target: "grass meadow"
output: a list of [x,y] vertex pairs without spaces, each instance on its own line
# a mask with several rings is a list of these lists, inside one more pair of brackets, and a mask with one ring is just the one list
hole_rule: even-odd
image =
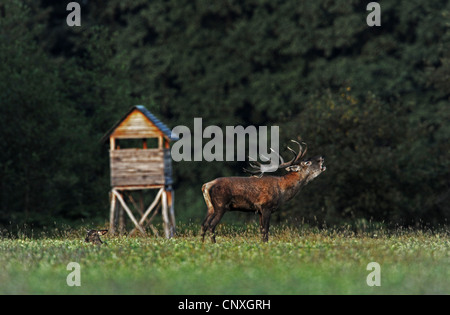
[[[217,229],[217,244],[212,244],[208,241],[201,242],[198,225],[179,226],[177,236],[171,239],[151,237],[102,236],[107,245],[99,246],[84,242],[84,229],[48,232],[33,236],[17,235],[5,235],[0,238],[0,294],[213,294],[248,294],[252,295],[267,294],[285,295],[296,294],[450,294],[450,236],[448,230],[434,231],[399,229],[394,231],[381,229],[368,232],[355,233],[349,229],[330,229],[296,228],[285,226],[272,226],[269,243],[260,242],[259,229],[256,225],[239,226],[222,224]],[[376,262],[380,265],[381,286],[367,286],[366,278],[373,271],[365,269],[370,262]],[[67,270],[69,262],[77,262],[80,266],[80,286],[68,286],[66,279],[73,269]]]

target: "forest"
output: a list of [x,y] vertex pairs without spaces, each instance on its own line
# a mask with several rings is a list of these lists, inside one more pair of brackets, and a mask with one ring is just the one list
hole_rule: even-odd
[[[369,27],[366,22],[368,1],[352,0],[244,0],[207,1],[203,0],[113,0],[103,1],[81,0],[81,26],[68,26],[66,19],[70,12],[65,8],[70,1],[42,0],[5,0],[0,6],[0,229],[23,224],[37,228],[59,223],[104,222],[108,221],[110,184],[108,146],[99,140],[133,105],[143,105],[170,128],[181,125],[193,128],[194,118],[202,118],[203,126],[280,126],[280,155],[288,158],[289,139],[306,141],[309,155],[325,155],[327,171],[275,214],[274,222],[300,222],[314,226],[326,226],[379,224],[385,226],[449,226],[450,212],[450,0],[381,0],[381,25]],[[221,176],[246,176],[242,170],[246,162],[216,161],[173,161],[176,218],[183,222],[201,222],[207,212],[201,191],[202,184]],[[255,216],[235,214],[230,220],[249,220]]]

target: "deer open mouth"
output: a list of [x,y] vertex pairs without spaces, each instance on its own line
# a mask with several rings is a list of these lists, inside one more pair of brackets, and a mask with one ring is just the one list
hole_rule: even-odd
[[326,167],[322,164],[324,164],[324,160],[322,159],[320,163],[320,171],[322,172],[326,170]]

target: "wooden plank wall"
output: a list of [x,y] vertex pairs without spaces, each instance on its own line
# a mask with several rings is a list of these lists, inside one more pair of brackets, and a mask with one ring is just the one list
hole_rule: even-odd
[[121,150],[110,150],[111,183],[112,187],[123,186],[161,185],[165,184],[164,163],[164,151],[161,149],[123,149]]
[[136,109],[131,113],[126,118],[114,131],[110,136],[114,138],[126,138],[130,139],[135,138],[147,138],[158,137],[162,136],[162,132],[142,114],[139,110]]

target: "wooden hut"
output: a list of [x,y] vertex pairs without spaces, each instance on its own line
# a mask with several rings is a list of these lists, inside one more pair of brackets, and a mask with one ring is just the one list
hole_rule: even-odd
[[[175,140],[171,136],[171,130],[143,106],[138,105],[131,108],[101,139],[105,142],[109,140],[111,183],[110,233],[115,233],[117,224],[120,230],[124,231],[124,210],[135,226],[131,234],[138,230],[145,235],[145,228],[146,220],[152,211],[161,207],[166,238],[172,237],[175,232],[174,193],[172,186],[172,170],[170,150],[170,141]],[[144,212],[143,195],[145,191],[157,189],[158,191],[155,198]],[[125,201],[126,196],[141,217],[139,222]],[[140,200],[139,205],[133,197],[132,192],[140,191]]]

